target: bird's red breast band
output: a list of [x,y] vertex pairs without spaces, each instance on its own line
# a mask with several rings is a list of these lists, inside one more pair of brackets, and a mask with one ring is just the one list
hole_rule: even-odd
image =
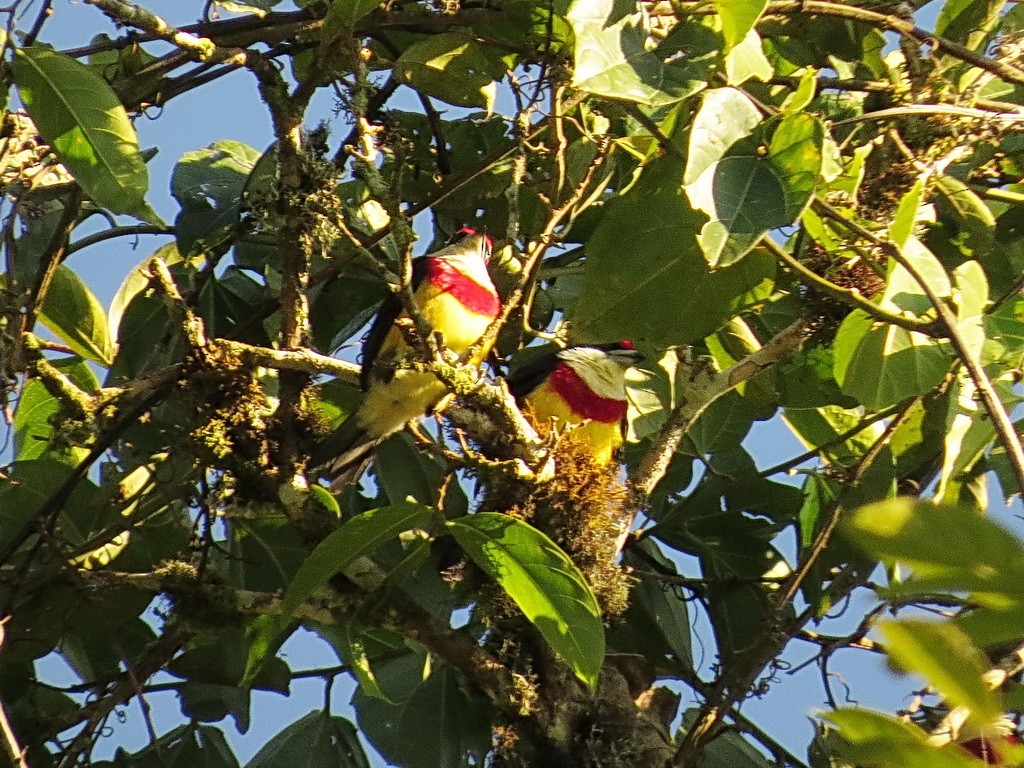
[[557,365],[549,378],[549,386],[564,399],[574,413],[581,418],[608,424],[618,423],[625,417],[627,409],[627,401],[602,397],[593,392],[582,377],[568,364],[563,362]]
[[501,305],[498,295],[491,289],[483,286],[468,278],[443,258],[432,258],[427,260],[425,277],[432,285],[456,299],[468,310],[474,313],[488,317],[495,317],[500,313]]

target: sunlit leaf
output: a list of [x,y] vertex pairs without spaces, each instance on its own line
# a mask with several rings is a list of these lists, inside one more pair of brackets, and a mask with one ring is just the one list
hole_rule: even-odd
[[741,42],[753,28],[755,24],[767,6],[767,0],[716,0],[714,4],[721,20],[723,35],[727,48],[731,48]]
[[19,93],[39,131],[87,194],[99,205],[117,213],[129,214],[154,223],[160,223],[159,218],[144,201],[148,186],[148,172],[139,150],[136,133],[121,102],[106,81],[87,65],[45,46],[36,45],[16,50],[12,68]]
[[952,362],[947,346],[922,333],[891,325],[875,322],[863,310],[854,310],[841,325],[835,340],[835,378],[845,394],[855,398],[868,409],[880,409],[914,396],[923,395],[933,390],[947,375]]
[[[48,452],[54,428],[51,419],[59,410],[60,404],[39,379],[32,378],[27,380],[19,398],[14,420],[14,457],[20,461],[37,458]],[[90,367],[79,357],[69,357],[52,363],[57,370],[68,378],[85,393],[91,393],[100,387]],[[83,446],[72,450],[71,457],[81,459],[87,451]]]
[[666,106],[682,100],[700,91],[705,85],[702,79],[707,70],[707,63],[701,60],[692,62],[687,58],[664,62],[645,45],[646,33],[633,13],[635,9],[633,3],[624,3],[619,0],[574,0],[566,16],[575,34],[576,45],[574,53],[573,87],[604,97],[631,101],[650,107]]
[[600,341],[610,338],[629,338],[659,347],[691,342],[701,339],[721,326],[727,319],[766,298],[771,289],[776,264],[771,256],[757,250],[735,266],[710,271],[697,241],[702,218],[692,210],[680,188],[681,162],[668,156],[651,163],[637,185],[629,193],[609,203],[596,232],[587,244],[587,263],[583,291],[570,316],[578,339]]
[[473,561],[496,580],[548,642],[566,660],[580,680],[594,687],[604,658],[605,641],[600,609],[590,588],[569,557],[543,533],[529,525],[506,515],[495,513],[479,513],[446,523],[449,530]]
[[991,520],[972,510],[907,498],[898,498],[867,505],[857,510],[845,520],[843,530],[858,546],[889,563],[899,563],[912,568],[914,578],[899,585],[905,591],[915,588],[951,589],[969,591],[979,600],[997,599],[1000,594],[1019,597],[1019,584],[1024,575],[1024,547],[1014,536]]
[[102,305],[79,275],[65,265],[58,265],[39,311],[39,320],[81,356],[107,366],[113,361],[114,345],[109,333],[106,313]]
[[976,768],[977,763],[965,752],[954,745],[939,749],[928,744],[926,732],[921,728],[905,720],[864,708],[843,708],[826,713],[826,719],[837,725],[842,739],[841,755],[856,764],[872,765],[881,768]]
[[920,674],[953,706],[964,706],[971,710],[973,716],[980,722],[990,722],[1001,715],[1001,707],[996,695],[984,681],[983,676],[990,666],[990,662],[978,648],[972,644],[966,634],[952,623],[910,619],[885,622],[880,626],[884,638],[887,653],[902,669]]
[[751,29],[740,42],[727,53],[725,61],[726,82],[732,86],[738,86],[752,79],[767,82],[775,72],[771,63],[763,51],[761,38],[755,29]]
[[428,526],[433,518],[431,508],[411,502],[401,502],[390,506],[363,513],[347,520],[340,528],[322,540],[305,561],[293,578],[287,590],[283,610],[287,615],[295,611],[298,605],[327,583],[332,576],[342,571],[359,557],[371,554],[382,544],[413,528]]
[[458,106],[477,107],[492,111],[496,95],[496,81],[504,75],[504,66],[498,53],[475,41],[470,33],[463,30],[432,35],[406,49],[394,64],[396,77],[425,94]]

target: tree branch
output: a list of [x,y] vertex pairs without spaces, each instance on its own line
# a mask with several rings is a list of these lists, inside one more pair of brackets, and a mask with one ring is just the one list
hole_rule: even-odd
[[667,470],[672,457],[692,424],[713,402],[760,371],[795,354],[807,337],[808,333],[804,320],[799,320],[785,329],[759,349],[726,370],[716,373],[692,361],[684,362],[683,367],[689,369],[689,378],[683,388],[683,399],[671,412],[634,475],[632,481],[633,491],[640,503],[650,495]]

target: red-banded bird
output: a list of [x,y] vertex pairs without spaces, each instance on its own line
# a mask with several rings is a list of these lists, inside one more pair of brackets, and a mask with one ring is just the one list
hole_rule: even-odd
[[[363,346],[361,384],[366,393],[358,409],[318,447],[313,457],[313,466],[323,466],[326,474],[335,479],[346,472],[346,479],[356,479],[348,471],[360,465],[377,443],[403,428],[405,424],[429,412],[447,393],[446,387],[434,374],[401,367],[401,360],[412,352],[396,322],[403,314],[400,299],[392,294],[385,301],[371,327]],[[501,310],[501,303],[487,269],[492,243],[490,237],[463,227],[444,249],[413,260],[412,283],[417,308],[434,332],[440,334],[443,346],[459,355],[464,354],[482,335]]]
[[629,340],[613,343],[573,346],[546,354],[513,372],[508,379],[510,389],[518,402],[529,406],[538,423],[554,419],[561,424],[574,427],[573,434],[582,444],[589,447],[596,463],[606,464],[612,461],[617,450],[624,442],[625,418],[628,404],[625,389],[625,372],[643,359]]

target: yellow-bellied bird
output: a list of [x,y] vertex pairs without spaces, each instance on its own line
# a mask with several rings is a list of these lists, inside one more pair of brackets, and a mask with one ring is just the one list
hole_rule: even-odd
[[625,419],[628,405],[625,389],[625,375],[628,368],[644,359],[629,340],[612,343],[573,346],[546,354],[513,372],[508,379],[509,388],[518,402],[529,406],[536,420],[541,423],[553,418],[563,425],[574,426],[573,435],[590,448],[595,461],[602,464],[610,463],[624,440]]
[[[411,349],[396,321],[403,317],[401,302],[393,293],[385,300],[364,341],[362,360],[361,384],[366,394],[357,410],[316,449],[312,466],[322,466],[326,475],[335,478],[360,465],[377,443],[403,428],[405,424],[429,412],[447,393],[446,386],[432,373],[401,367],[401,359],[410,355]],[[435,333],[439,333],[444,347],[460,356],[480,339],[489,325],[500,313],[501,303],[487,269],[492,245],[490,237],[469,228],[462,228],[444,249],[413,260],[412,285],[415,302],[423,318]],[[349,474],[344,479],[357,479]]]

